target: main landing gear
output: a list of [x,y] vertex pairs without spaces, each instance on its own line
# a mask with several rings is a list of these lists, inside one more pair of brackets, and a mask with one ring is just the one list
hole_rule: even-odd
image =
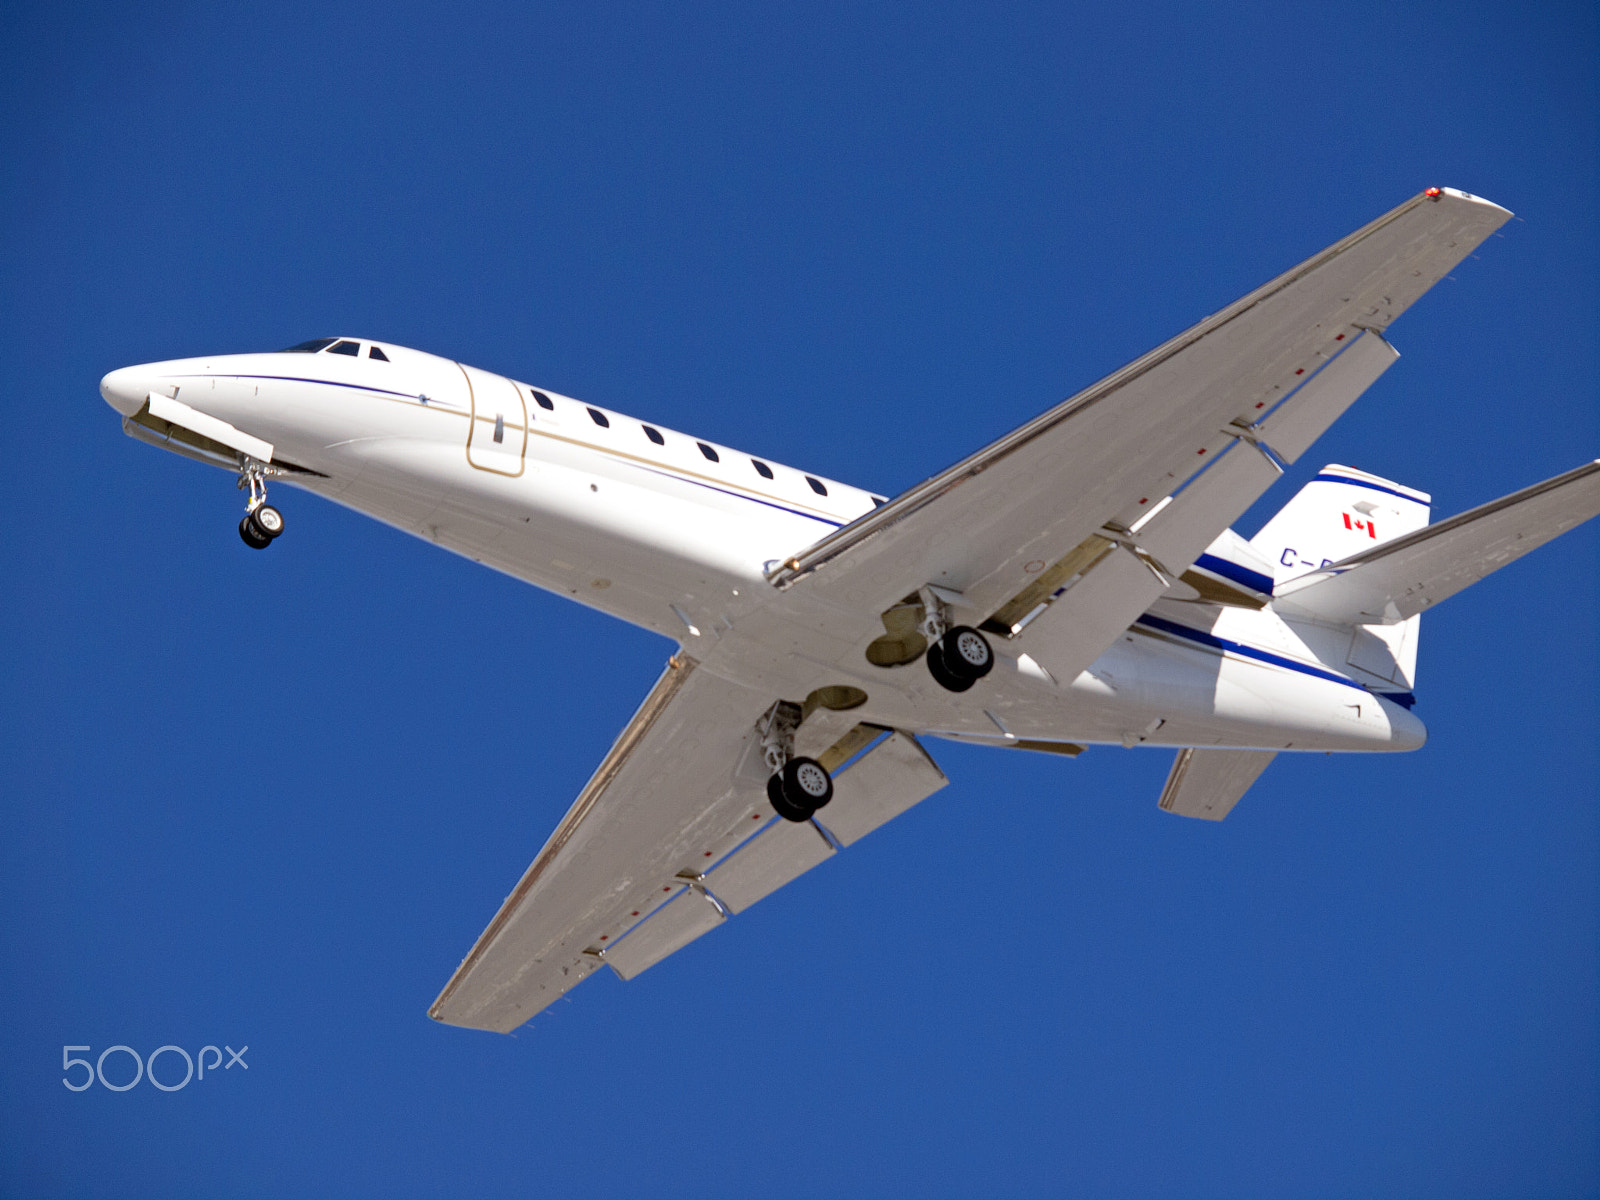
[[833,785],[830,775],[816,760],[806,757],[794,757],[769,778],[767,785],[768,798],[776,814],[792,822],[808,821],[833,798]]
[[832,799],[834,790],[830,773],[813,758],[793,755],[794,736],[802,715],[801,706],[779,700],[769,710],[760,726],[763,758],[772,772],[767,783],[767,795],[772,808],[782,818],[796,823],[808,821]]
[[967,626],[956,626],[930,645],[926,655],[929,671],[937,683],[951,692],[964,692],[992,669],[994,660],[992,649],[981,633]]
[[264,549],[284,531],[285,521],[280,511],[266,503],[266,488],[265,479],[270,469],[256,460],[247,458],[240,472],[238,486],[241,490],[249,488],[250,496],[246,514],[239,523],[239,535],[246,545],[254,549]]
[[925,615],[919,630],[929,643],[926,659],[930,674],[940,686],[951,692],[964,692],[989,673],[994,665],[993,651],[986,639],[976,629],[962,625],[950,626],[948,607],[929,587],[921,592]]

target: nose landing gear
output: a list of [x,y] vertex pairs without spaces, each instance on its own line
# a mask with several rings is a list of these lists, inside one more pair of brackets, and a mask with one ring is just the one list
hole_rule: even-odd
[[280,511],[266,503],[266,477],[271,468],[253,459],[247,458],[239,474],[238,487],[242,490],[248,488],[250,495],[246,514],[239,523],[239,535],[246,545],[254,549],[264,549],[285,530],[285,521]]

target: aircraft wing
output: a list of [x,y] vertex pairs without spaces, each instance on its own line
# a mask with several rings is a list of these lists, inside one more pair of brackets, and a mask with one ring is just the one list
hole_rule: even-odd
[[1346,624],[1395,623],[1421,612],[1600,513],[1600,461],[1595,461],[1291,581],[1278,606]]
[[[883,612],[926,583],[956,594],[958,618],[1004,632],[1051,599],[1081,593],[1051,623],[1074,632],[1050,669],[1059,675],[1086,666],[1278,476],[1273,457],[1292,462],[1396,356],[1380,336],[1389,323],[1511,216],[1505,209],[1459,191],[1429,189],[1087,389],[778,566],[771,581],[829,609]],[[1319,374],[1338,386],[1312,388]]]
[[793,823],[776,818],[766,798],[758,725],[770,704],[768,697],[710,675],[681,653],[674,659],[429,1011],[433,1018],[450,1024],[506,1032],[516,1029],[605,964],[629,979],[944,786],[945,778],[910,734],[855,723],[844,714],[820,710],[803,719],[795,744],[835,772],[835,797],[813,822]]

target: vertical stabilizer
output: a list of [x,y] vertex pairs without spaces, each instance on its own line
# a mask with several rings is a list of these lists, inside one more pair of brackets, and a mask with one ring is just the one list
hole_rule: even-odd
[[1283,581],[1328,565],[1425,527],[1429,523],[1430,498],[1426,493],[1347,467],[1335,464],[1324,467],[1251,541],[1251,546],[1274,565],[1275,580]]

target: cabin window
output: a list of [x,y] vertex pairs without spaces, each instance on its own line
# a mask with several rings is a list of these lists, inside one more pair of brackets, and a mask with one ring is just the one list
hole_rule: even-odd
[[665,445],[664,438],[660,431],[653,427],[648,425],[642,425],[641,427],[649,440],[657,445]]
[[752,458],[751,462],[758,474],[764,478],[770,480],[774,478],[773,473],[769,465],[760,460]]
[[717,452],[710,446],[703,442],[696,443],[704,457],[710,461],[715,462],[720,461]]
[[598,425],[602,427],[609,427],[609,420],[605,414],[590,406],[587,410],[593,421]]
[[319,338],[296,344],[278,352],[285,353],[316,353],[331,345],[335,339],[329,338]]
[[338,342],[330,347],[327,352],[330,353],[358,357],[360,353],[360,342],[344,340]]
[[828,493],[825,485],[819,480],[814,477],[807,475],[806,480],[813,491],[820,496],[826,496]]
[[530,389],[533,396],[537,404],[542,408],[546,410],[553,411],[554,407],[552,400],[545,394],[537,390]]
[[374,359],[387,362],[389,359],[382,349],[375,345],[369,347],[368,357]]

